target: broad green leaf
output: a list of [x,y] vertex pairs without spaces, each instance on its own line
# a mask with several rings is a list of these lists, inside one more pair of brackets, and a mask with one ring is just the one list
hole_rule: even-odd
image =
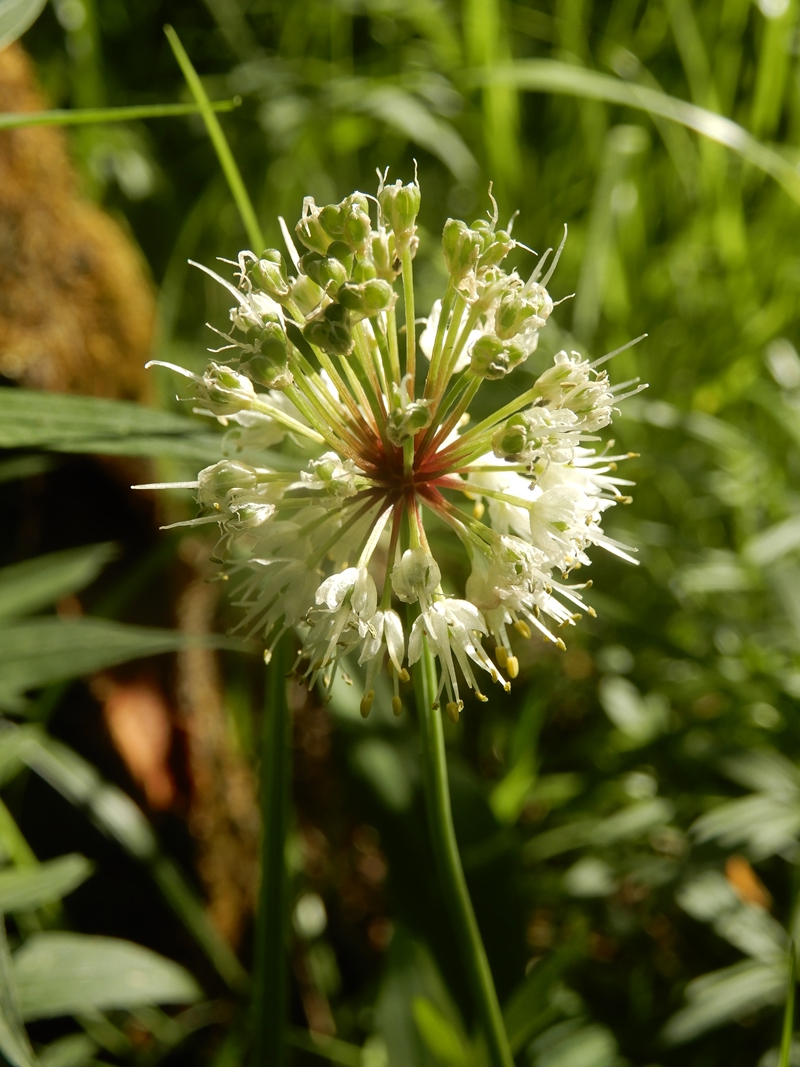
[[0,51],[6,47],[21,36],[37,19],[45,6],[46,0],[0,0]]
[[429,1000],[424,997],[415,997],[411,1004],[412,1015],[418,1031],[428,1049],[440,1063],[449,1067],[465,1067],[467,1060],[467,1051],[459,1034],[448,1018]]
[[595,1024],[586,1024],[578,1020],[571,1020],[552,1027],[535,1040],[532,1047],[534,1055],[531,1061],[536,1067],[613,1067],[617,1062],[617,1045],[613,1035],[606,1027]]
[[534,965],[503,1007],[503,1017],[511,1051],[515,1054],[521,1051],[533,1037],[558,1019],[561,1012],[552,995],[563,972],[585,952],[584,935],[576,931],[571,934],[569,941],[542,961]]
[[61,899],[83,883],[92,874],[93,866],[85,857],[75,854],[70,854],[31,867],[0,871],[0,911],[5,913],[31,910]]
[[789,968],[787,959],[771,964],[748,960],[728,968],[701,976],[688,984],[686,991],[688,1005],[675,1014],[665,1026],[661,1036],[669,1043],[679,1044],[692,1039],[700,1034],[765,1006],[782,1003],[785,999]]
[[108,620],[89,618],[64,619],[47,617],[22,621],[12,625],[0,626],[0,706],[14,711],[23,708],[22,695],[25,691],[51,683],[92,673],[137,658],[159,654],[200,644],[243,648],[242,644],[212,637],[200,639],[177,631],[128,625]]
[[38,557],[3,568],[0,572],[0,620],[34,612],[53,603],[62,597],[75,593],[93,581],[115,554],[114,545],[107,543],[80,547]]
[[118,939],[61,932],[49,932],[32,935],[15,955],[13,961],[22,1017],[27,1020],[93,1012],[112,1009],[129,1009],[140,1005],[166,1003],[191,1003],[200,998],[201,992],[192,976],[182,967],[141,946]]
[[84,1067],[92,1062],[94,1054],[98,1051],[98,1044],[86,1034],[76,1033],[57,1039],[39,1051],[39,1057],[40,1067]]
[[126,852],[145,865],[168,903],[207,955],[223,979],[231,988],[240,989],[246,981],[245,973],[227,942],[221,937],[210,921],[204,907],[177,867],[161,853],[155,833],[140,809],[125,792],[104,780],[93,766],[69,748],[37,729],[12,727],[13,732],[25,734],[25,742],[20,747],[21,759],[73,805],[85,809],[100,831],[119,844]]
[[636,746],[648,744],[667,729],[669,706],[661,694],[653,693],[643,697],[635,686],[627,679],[613,675],[602,678],[599,688],[600,701],[610,720],[624,736],[627,745]]
[[629,82],[573,64],[547,59],[530,59],[499,65],[475,73],[475,81],[480,84],[495,82],[514,85],[524,90],[563,94],[602,101],[641,110],[683,125],[709,139],[724,145],[779,182],[794,200],[800,202],[800,176],[794,166],[777,151],[757,141],[745,129],[726,117],[671,96],[653,88]]
[[0,1051],[12,1067],[35,1067],[37,1061],[34,1055],[22,1022],[18,991],[16,986],[13,966],[8,948],[2,916],[0,916]]
[[431,1005],[452,1030],[462,1048],[467,1048],[467,1041],[459,1014],[451,1000],[436,966],[427,949],[402,929],[395,932],[389,951],[386,970],[376,1006],[376,1031],[385,1041],[390,1067],[442,1067],[443,1062],[432,1050],[420,1031],[412,1005],[421,998]]

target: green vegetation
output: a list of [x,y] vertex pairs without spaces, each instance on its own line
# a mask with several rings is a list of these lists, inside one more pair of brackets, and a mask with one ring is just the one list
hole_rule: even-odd
[[[227,296],[185,262],[234,258],[260,228],[270,246],[282,243],[277,218],[297,219],[304,195],[337,202],[355,188],[375,193],[375,168],[410,181],[416,159],[424,191],[415,306],[422,315],[444,287],[437,235],[446,216],[484,217],[490,179],[503,224],[518,209],[513,236],[540,252],[570,234],[549,291],[561,302],[540,337],[541,353],[574,348],[594,358],[648,333],[610,363],[613,381],[641,378],[650,389],[622,403],[614,434],[635,485],[633,505],[610,512],[606,532],[638,550],[638,568],[595,552],[587,600],[598,612],[568,633],[567,650],[520,642],[520,676],[510,694],[467,703],[458,726],[445,722],[453,814],[466,876],[517,1064],[535,1067],[774,1067],[800,1062],[792,1012],[800,925],[800,151],[800,8],[795,0],[530,0],[209,0],[203,5],[107,0],[57,0],[23,36],[54,109],[160,108],[178,103],[197,110],[162,26],[169,21],[195,67],[256,211],[249,217],[198,116],[83,123],[66,132],[83,191],[119,220],[142,251],[158,300],[153,357],[201,370],[211,336],[202,324],[224,322]],[[97,397],[73,397],[8,386],[0,391],[0,493],[7,518],[0,536],[0,910],[0,1054],[13,1066],[251,1064],[253,1044],[296,1067],[322,1062],[378,1067],[479,1067],[487,1056],[427,834],[416,717],[392,717],[388,686],[365,723],[358,714],[359,687],[336,686],[327,710],[292,687],[294,781],[289,815],[280,780],[260,800],[266,826],[288,827],[287,990],[270,986],[263,957],[281,936],[281,920],[258,927],[243,904],[237,957],[200,905],[209,889],[197,792],[214,790],[198,773],[191,723],[177,723],[172,756],[177,798],[160,809],[113,749],[96,674],[143,656],[162,691],[174,694],[196,651],[217,647],[222,735],[244,777],[268,765],[275,721],[263,715],[264,671],[259,657],[233,639],[186,632],[190,561],[211,551],[195,530],[156,531],[194,515],[189,493],[171,493],[158,514],[128,483],[190,479],[220,456],[218,430],[174,401],[164,372],[149,371],[158,402],[135,405],[110,368]],[[283,1041],[249,1007],[254,971],[256,991],[273,988],[269,1019],[288,998]],[[26,24],[24,0],[0,1],[0,41]],[[236,623],[236,611],[219,598],[211,609],[217,634]],[[534,359],[507,383],[507,399],[535,378]],[[280,902],[283,887],[270,885],[259,899]],[[274,839],[268,869],[281,865]]]

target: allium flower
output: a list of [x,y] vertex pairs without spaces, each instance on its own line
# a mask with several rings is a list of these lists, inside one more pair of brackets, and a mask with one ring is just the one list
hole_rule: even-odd
[[[526,279],[502,264],[517,242],[491,218],[470,225],[450,218],[444,227],[443,250],[450,281],[416,341],[412,271],[420,196],[419,185],[381,182],[376,200],[359,192],[323,208],[307,197],[296,232],[302,256],[284,225],[290,267],[277,249],[239,254],[234,285],[209,271],[235,298],[223,344],[202,376],[172,368],[193,382],[198,411],[227,425],[226,457],[183,485],[194,488],[202,514],[187,524],[218,523],[221,535],[217,548],[244,614],[240,630],[265,636],[267,660],[281,634],[293,627],[302,641],[294,673],[329,690],[345,655],[366,668],[362,714],[371,710],[376,676],[386,667],[394,682],[394,711],[402,709],[399,688],[427,642],[440,663],[439,693],[451,718],[458,719],[465,685],[481,699],[483,676],[507,689],[520,670],[512,641],[538,634],[563,647],[554,631],[578,620],[584,586],[564,584],[572,569],[589,564],[588,551],[595,544],[629,559],[626,549],[602,533],[602,514],[623,497],[615,457],[593,449],[597,431],[609,424],[619,395],[602,369],[573,351],[536,363],[534,381],[492,414],[471,425],[467,411],[481,388],[532,360],[554,304],[546,288],[561,252],[544,275],[548,251]],[[459,541],[471,570],[463,593],[450,584],[434,554],[433,529]],[[397,330],[398,289],[402,289],[406,327]],[[418,348],[428,361],[418,368]]]

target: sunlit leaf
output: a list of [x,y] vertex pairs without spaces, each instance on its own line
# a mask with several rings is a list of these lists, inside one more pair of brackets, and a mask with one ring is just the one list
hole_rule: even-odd
[[36,1067],[37,1061],[32,1049],[22,1022],[19,993],[16,983],[14,970],[6,938],[2,915],[0,915],[0,1052],[12,1067]]
[[671,1044],[683,1043],[704,1032],[765,1006],[782,1003],[785,997],[788,974],[788,962],[784,959],[773,965],[749,960],[725,969],[707,974],[690,982],[686,990],[688,1004],[671,1018],[663,1030],[663,1038]]
[[76,593],[94,580],[109,560],[113,558],[115,552],[113,544],[97,544],[48,554],[0,569],[0,619],[31,613],[53,603],[62,597]]
[[85,1034],[76,1033],[67,1035],[52,1042],[39,1051],[39,1059],[40,1067],[84,1067],[92,1061],[93,1056],[98,1050],[98,1045],[92,1038]]
[[0,51],[26,32],[39,16],[44,8],[46,0],[0,0]]
[[225,639],[192,637],[177,631],[129,625],[102,619],[84,618],[64,619],[47,617],[27,620],[0,627],[0,706],[13,710],[22,709],[22,695],[25,691],[54,682],[84,675],[141,657],[155,655],[198,644],[217,645],[228,643]]
[[13,961],[22,1017],[28,1020],[162,1003],[190,1003],[200,998],[201,992],[192,976],[182,967],[141,946],[117,939],[59,932],[33,934],[15,955]]
[[83,855],[71,854],[30,867],[0,871],[0,911],[5,913],[30,910],[60,900],[84,882],[92,874],[93,866]]
[[418,1031],[427,1047],[441,1064],[451,1067],[464,1067],[467,1063],[467,1051],[459,1034],[448,1018],[429,1000],[424,997],[415,997],[411,1004],[412,1015]]
[[576,1020],[561,1023],[549,1029],[533,1042],[533,1064],[538,1067],[611,1067],[617,1062],[617,1047],[615,1039],[609,1030],[599,1025],[587,1025]]

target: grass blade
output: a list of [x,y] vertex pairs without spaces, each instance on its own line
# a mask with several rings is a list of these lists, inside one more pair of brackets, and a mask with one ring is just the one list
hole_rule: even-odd
[[238,209],[249,240],[256,254],[260,254],[265,245],[263,234],[254,209],[238,168],[224,134],[200,79],[179,39],[178,35],[171,26],[165,26],[164,31],[202,116],[208,133]]
[[757,140],[733,120],[648,87],[625,82],[614,77],[559,61],[558,60],[523,60],[475,73],[472,78],[478,84],[488,81],[507,82],[525,90],[569,95],[603,101],[644,111],[680,124],[730,149],[757,168],[775,179],[796,202],[800,203],[800,176],[794,166],[777,151]]
[[[185,116],[201,113],[198,104],[177,104],[139,105],[111,108],[59,109],[35,112],[7,113],[0,115],[0,130],[23,128],[38,126],[61,126],[103,124],[147,119]],[[230,100],[209,102],[209,107],[215,112],[229,112],[240,106],[241,100],[238,96]]]

